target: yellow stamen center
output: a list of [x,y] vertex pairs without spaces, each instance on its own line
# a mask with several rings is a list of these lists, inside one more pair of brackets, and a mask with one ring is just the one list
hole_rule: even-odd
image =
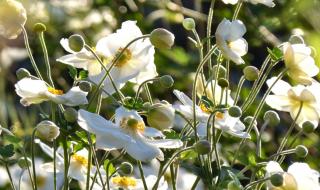
[[88,165],[88,159],[83,156],[77,154],[73,154],[75,155],[72,155],[72,159],[77,162],[77,163],[81,165],[86,166]]
[[113,177],[112,180],[113,183],[121,187],[123,187],[127,188],[131,186],[131,187],[135,187],[137,184],[137,183],[136,179],[135,179],[131,177],[124,177],[126,176],[122,177],[118,176],[117,177]]
[[64,91],[60,90],[50,87],[48,87],[48,91],[52,94],[58,95],[62,95],[64,93],[62,92]]
[[36,182],[38,187],[44,187],[46,183],[46,178],[44,176],[38,175],[36,179],[37,179]]
[[125,118],[120,122],[120,126],[125,129],[129,129],[135,132],[140,131],[138,132],[143,132],[145,128],[145,125],[143,121],[139,121],[135,119],[129,118]]
[[[121,56],[120,56],[118,60],[115,64],[116,67],[122,67],[129,62],[132,57],[132,54],[130,50],[129,49],[125,49]],[[116,57],[120,54],[123,49],[124,48],[119,48],[117,52],[115,57]]]
[[207,106],[203,103],[200,104],[200,108],[203,112],[208,113],[210,113],[210,109],[206,107]]
[[220,120],[224,118],[224,114],[220,112],[217,112],[215,116],[215,119],[219,119]]

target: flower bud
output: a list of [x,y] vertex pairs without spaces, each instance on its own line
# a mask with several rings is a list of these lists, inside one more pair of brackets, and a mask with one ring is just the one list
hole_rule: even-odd
[[182,23],[183,27],[187,30],[191,30],[195,29],[195,22],[193,18],[185,18]]
[[227,190],[241,190],[242,189],[241,184],[238,183],[234,181],[232,181],[228,183]]
[[163,75],[165,76],[161,76],[159,80],[160,83],[163,87],[168,88],[169,88],[173,86],[174,82],[173,78],[169,75]]
[[21,32],[22,31],[21,26],[24,26],[26,22],[27,18],[26,10],[20,2],[15,0],[1,0],[0,3],[0,35],[4,36],[6,38],[11,39],[15,39]]
[[[252,122],[254,118],[255,117],[249,116],[247,116],[244,120],[244,122],[246,125],[250,125]],[[257,121],[255,119],[254,121],[254,125],[256,126],[257,125]]]
[[314,132],[315,128],[316,128],[314,124],[312,122],[308,121],[307,121],[303,123],[302,126],[303,132],[308,133],[306,134]]
[[162,131],[163,130],[168,129],[172,127],[174,123],[175,114],[175,110],[172,106],[172,105],[164,101],[161,101],[161,103],[157,103],[153,105],[152,106],[149,110],[148,114],[147,119],[148,124],[152,127]]
[[284,181],[283,177],[283,173],[275,173],[277,174],[273,174],[270,178],[271,184],[276,187],[278,187],[282,186]]
[[48,141],[52,141],[58,137],[60,133],[59,128],[56,124],[51,121],[47,120],[45,120],[41,122],[36,126],[37,130],[37,133],[39,137],[44,139]]
[[297,145],[299,146],[296,146],[295,150],[295,154],[299,157],[303,158],[307,156],[308,154],[308,150],[305,146],[301,145]]
[[218,65],[214,65],[212,69],[212,72],[214,76],[214,80],[215,78],[216,72],[218,72],[218,78],[222,78],[225,77],[226,73],[226,71],[225,67],[221,66],[221,64],[218,68]]
[[174,40],[175,38],[173,34],[167,30],[162,28],[158,28],[158,29],[153,30],[150,35],[150,40],[151,44],[155,46],[156,48],[163,49],[170,49],[174,43]]
[[246,80],[250,81],[254,81],[258,78],[259,72],[259,71],[256,67],[252,66],[246,66],[243,70],[244,76]]
[[265,113],[263,118],[266,123],[267,121],[269,125],[272,126],[277,126],[280,122],[280,118],[278,114],[277,113],[277,112],[270,110],[266,112]]
[[227,81],[225,78],[220,78],[218,81],[218,85],[222,87],[223,88],[227,88],[229,85],[228,79]]
[[83,48],[85,44],[85,42],[82,36],[78,34],[73,34],[75,35],[71,35],[68,39],[70,49],[76,52],[80,52]]
[[133,168],[132,164],[131,164],[128,162],[125,162],[121,163],[121,164],[118,169],[118,172],[123,175],[129,175],[133,172]]
[[20,80],[26,77],[30,77],[31,75],[29,71],[27,69],[23,68],[19,68],[16,72],[16,77],[17,75],[18,80]]
[[18,162],[19,167],[23,169],[27,168],[31,166],[32,162],[30,159],[31,158],[25,157],[27,158],[23,157],[19,159]]
[[90,82],[86,81],[82,81],[79,83],[79,87],[82,91],[86,92],[90,92],[92,89],[92,84]]
[[143,108],[144,110],[148,110],[149,111],[151,107],[152,106],[150,102],[146,102],[144,103],[143,104]]
[[46,26],[42,23],[36,23],[33,28],[34,32],[37,32],[38,33],[46,31]]
[[73,109],[75,108],[68,107],[68,109],[67,107],[63,113],[65,120],[71,123],[73,123],[77,121],[78,114],[77,110]]
[[208,154],[211,150],[211,145],[209,141],[205,140],[202,140],[198,141],[195,145],[194,143],[194,148],[197,153],[201,155]]
[[233,106],[229,108],[228,111],[229,115],[232,117],[238,117],[236,118],[241,117],[242,113],[242,111],[240,107],[236,106]]

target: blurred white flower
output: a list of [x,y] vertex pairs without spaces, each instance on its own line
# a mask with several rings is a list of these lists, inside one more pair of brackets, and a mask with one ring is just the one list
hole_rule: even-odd
[[226,4],[230,4],[234,5],[238,3],[238,0],[221,0]]
[[318,190],[320,189],[319,178],[319,173],[316,171],[310,168],[308,164],[304,163],[300,163],[296,162],[290,165],[287,172],[284,172],[280,165],[277,162],[271,161],[267,163],[266,170],[266,177],[269,177],[274,174],[279,173],[284,174],[284,185],[278,188],[274,187],[270,182],[270,181],[267,183],[268,189],[272,190],[279,189],[287,190],[291,189],[300,190]]
[[[279,80],[272,88],[271,91],[275,94],[271,95],[268,95],[266,99],[266,103],[271,107],[277,110],[282,111],[289,112],[292,118],[296,118],[300,107],[300,104],[303,103],[302,107],[301,112],[298,117],[296,122],[301,128],[304,121],[309,121],[313,123],[317,128],[320,115],[320,99],[319,93],[320,85],[317,81],[313,80],[311,85],[309,86],[298,85],[293,87],[289,84],[283,80]],[[276,77],[267,80],[267,84],[269,87],[276,81]]]
[[[123,176],[124,177],[119,176],[115,176],[110,179],[110,188],[113,190],[119,190],[117,189],[122,188],[125,190],[144,190],[142,179],[138,179],[133,177],[129,177]],[[157,180],[157,177],[154,175],[150,175],[146,177],[145,178],[145,179],[148,189],[151,189]],[[168,187],[167,183],[162,180],[162,182],[160,182],[160,184],[157,189],[162,190],[167,190],[168,188]]]
[[22,30],[21,27],[23,27],[26,22],[27,18],[25,9],[21,3],[15,0],[4,0],[0,1],[0,35],[4,36],[6,38],[11,39],[15,39],[20,34]]
[[54,122],[47,120],[43,120],[45,121],[41,121],[38,125],[37,123],[36,129],[37,128],[38,135],[46,140],[51,141],[51,142],[59,136],[60,132],[59,128]]
[[253,4],[259,4],[260,3],[265,5],[269,7],[274,7],[275,6],[275,2],[274,4],[273,0],[245,0]]
[[14,62],[19,61],[24,59],[28,56],[25,48],[20,48],[7,46],[3,48],[0,53],[0,61],[1,65],[0,67],[6,69],[10,67]]
[[68,92],[64,94],[62,90],[58,90],[51,87],[48,87],[44,81],[40,80],[35,80],[28,78],[23,78],[22,80],[18,81],[15,85],[15,90],[17,94],[21,97],[20,101],[22,105],[27,106],[31,105],[32,104],[38,104],[45,101],[52,101],[58,104],[63,104],[69,106],[75,106],[80,105],[87,104],[88,102],[86,97],[88,93],[83,91],[78,87],[72,87]]
[[178,148],[182,146],[182,142],[180,140],[162,139],[154,139],[154,137],[163,137],[163,134],[155,128],[146,127],[140,115],[135,111],[131,111],[126,109],[120,106],[116,111],[115,116],[115,123],[111,122],[96,114],[91,113],[81,109],[78,113],[78,124],[84,129],[96,135],[96,145],[98,149],[119,149],[123,148],[132,157],[137,160],[145,161],[149,161],[155,158],[163,159],[163,153],[159,148]]
[[287,42],[283,44],[282,48],[284,55],[284,60],[286,67],[288,70],[287,72],[290,77],[297,82],[304,85],[311,85],[312,81],[312,77],[316,76],[319,72],[319,68],[316,65],[314,60],[311,56],[312,50],[311,52],[311,48],[307,47],[304,43],[298,44],[291,44]]
[[88,11],[90,9],[92,2],[92,0],[62,0],[64,1],[58,0],[50,0],[50,3],[54,6],[63,8],[67,13],[71,14],[75,14],[77,12],[84,11]]
[[230,60],[237,64],[243,64],[245,63],[243,59],[240,57],[246,54],[248,50],[248,46],[247,41],[243,38],[242,37],[245,33],[246,32],[246,28],[242,21],[238,20],[230,21],[226,19],[222,19],[224,20],[218,25],[215,35],[216,39],[216,43],[225,58]]

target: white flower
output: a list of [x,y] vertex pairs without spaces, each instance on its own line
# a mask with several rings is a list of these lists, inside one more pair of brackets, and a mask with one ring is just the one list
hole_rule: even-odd
[[[215,116],[215,128],[217,128],[231,135],[242,138],[250,138],[250,135],[248,133],[244,132],[245,128],[244,124],[241,122],[239,118],[233,117],[230,116],[226,110],[223,114],[222,112],[217,112]],[[199,106],[196,105],[196,113],[197,119],[199,122],[197,129],[198,129],[197,132],[199,136],[205,137],[207,134],[207,123],[211,112],[202,104]],[[182,105],[177,105],[176,104],[175,109],[180,112],[186,117],[189,119],[193,119],[193,113],[192,100],[183,93],[177,90],[174,90],[174,93],[180,101],[181,101]]]
[[88,102],[86,98],[87,92],[82,91],[79,87],[72,87],[65,95],[62,90],[58,90],[47,86],[45,82],[41,80],[35,80],[28,78],[23,78],[22,80],[18,81],[15,85],[15,90],[17,94],[21,97],[20,101],[22,105],[27,106],[28,106],[32,104],[38,104],[45,101],[52,101],[58,104],[63,104],[69,106],[75,106],[80,105],[87,104]]
[[245,0],[253,4],[257,4],[260,3],[265,5],[269,7],[274,7],[275,6],[275,2],[274,4],[273,0]]
[[45,120],[41,122],[36,126],[37,130],[39,136],[47,140],[52,142],[55,139],[59,136],[60,132],[59,128],[54,122],[47,120]]
[[28,56],[27,52],[25,48],[20,48],[7,46],[3,48],[0,53],[0,57],[1,67],[5,68],[5,69],[10,67],[14,62],[19,61],[24,59]]
[[238,3],[238,0],[221,0],[226,4],[230,4],[234,5]]
[[[129,177],[123,176],[124,177],[118,176],[114,177],[113,176],[110,180],[110,186],[112,190],[119,190],[117,189],[122,188],[125,190],[144,190],[142,179],[137,179],[133,177]],[[154,175],[150,175],[146,177],[145,178],[145,179],[148,189],[151,189],[157,180],[157,177]],[[160,184],[157,189],[162,190],[167,190],[168,188],[168,187],[167,183],[162,180],[160,183]]]
[[25,9],[21,3],[15,0],[4,0],[0,1],[0,35],[4,36],[6,38],[11,39],[15,39],[20,34],[22,30],[21,27],[23,27],[27,19],[26,13]]
[[248,50],[248,45],[246,41],[242,36],[244,35],[246,31],[246,27],[245,26],[240,20],[236,20],[231,22],[227,19],[223,19],[223,20],[218,26],[215,35],[216,39],[216,43],[218,47],[221,51],[225,58],[230,60],[237,64],[244,64],[244,60],[240,57],[246,54]]
[[180,140],[162,139],[155,139],[152,137],[162,137],[163,135],[161,132],[154,128],[146,127],[140,115],[135,111],[130,111],[120,106],[116,111],[115,116],[115,123],[111,122],[96,114],[91,113],[81,109],[78,113],[78,124],[84,129],[96,135],[96,145],[98,149],[119,149],[123,148],[126,152],[136,160],[147,161],[151,160],[156,157],[162,160],[163,158],[163,154],[160,148],[178,148],[182,146],[182,142]]
[[[145,80],[153,78],[158,75],[154,64],[154,48],[148,39],[141,39],[130,45],[125,51],[112,69],[110,74],[119,89],[128,81],[139,83],[143,82]],[[111,34],[99,40],[96,46],[95,51],[102,59],[106,67],[109,68],[112,60],[116,57],[127,44],[134,39],[143,35],[139,28],[136,25],[136,21],[127,21],[122,23],[122,28]],[[67,39],[62,39],[61,43],[65,50],[71,54],[62,57],[56,60],[58,61],[78,68],[82,68],[89,71],[89,79],[98,84],[105,74],[105,71],[91,53],[84,49],[80,52],[77,53],[70,50]],[[111,85],[109,78],[107,78],[104,83],[104,89],[110,94],[114,93],[114,90]]]
[[308,47],[304,44],[296,44],[284,43],[282,47],[282,48],[284,55],[284,60],[286,67],[288,70],[287,72],[290,77],[297,82],[304,85],[310,85],[312,81],[312,77],[316,76],[319,72],[319,68],[316,65],[314,60],[311,56],[311,48]]
[[[320,100],[319,93],[320,85],[317,81],[313,81],[311,86],[305,86],[299,85],[292,87],[286,81],[279,80],[273,87],[271,90],[275,95],[268,95],[266,99],[266,103],[271,107],[277,110],[282,111],[289,112],[292,118],[296,118],[300,107],[300,104],[303,103],[302,107],[301,112],[298,117],[296,122],[301,128],[304,121],[309,121],[313,123],[315,127],[317,127],[320,115]],[[275,82],[276,78],[274,77],[266,81],[269,87]]]
[[[304,163],[299,163],[297,162],[290,165],[287,172],[284,172],[280,165],[277,162],[271,161],[267,163],[266,170],[266,176],[268,177],[276,173],[283,173],[287,175],[288,175],[288,177],[284,177],[284,183],[282,187],[280,188],[285,190],[287,189],[289,190],[289,187],[293,188],[297,190],[318,190],[320,189],[319,180],[319,173],[316,171],[310,168],[308,164]],[[269,182],[266,184],[268,185],[268,189],[277,189]]]

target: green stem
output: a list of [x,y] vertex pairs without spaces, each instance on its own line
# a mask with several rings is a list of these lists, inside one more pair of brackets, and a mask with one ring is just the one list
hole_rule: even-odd
[[191,190],[195,190],[201,178],[198,176],[197,177],[193,184],[191,188]]
[[287,150],[279,152],[278,152],[275,154],[271,155],[268,159],[269,160],[273,159],[274,157],[274,159],[280,156],[284,155],[291,154],[295,153],[295,149],[289,149],[291,150]]
[[262,183],[268,180],[270,180],[270,177],[266,178],[264,178],[250,183],[246,186],[245,186],[243,190],[247,190],[252,186]]
[[48,53],[44,37],[44,33],[43,32],[39,32],[41,33],[38,33],[38,35],[43,52],[44,56],[44,57],[46,68],[47,73],[47,77],[51,86],[54,87],[54,85],[51,74],[51,69],[49,59]]
[[148,99],[148,100],[152,106],[153,102],[152,97],[147,83],[145,83],[144,86],[144,88],[146,92]]
[[239,81],[239,82],[236,93],[234,102],[234,106],[235,104],[236,106],[239,99],[240,93],[243,85],[245,81],[245,78],[246,77],[242,76]]
[[243,2],[243,0],[239,0],[236,7],[235,11],[232,18],[233,21],[236,20],[238,16],[242,6]]
[[5,163],[5,167],[10,180],[10,183],[13,190],[16,190],[15,186],[13,182],[13,177],[12,179],[11,172],[10,171],[7,163]]
[[144,174],[142,166],[141,161],[137,161],[138,166],[139,168],[140,174],[143,184],[145,190],[148,190],[147,184],[146,183]]
[[176,176],[174,171],[174,167],[172,163],[170,166],[171,184],[172,182],[172,190],[176,190],[176,180],[175,176]]
[[64,136],[62,141],[64,153],[64,190],[68,190],[68,186],[69,182],[68,177],[69,160],[68,151],[67,142],[67,138]]
[[37,179],[35,166],[35,162],[34,147],[34,142],[35,134],[37,130],[37,128],[36,126],[33,130],[31,138],[31,150],[32,164],[33,174],[34,188],[35,190],[39,189],[37,187]]
[[[121,158],[125,153],[124,149],[117,157],[111,160],[107,163],[106,170],[106,180],[107,190],[110,190],[110,187],[109,176],[110,178],[109,173],[109,168],[112,163],[113,162]],[[105,186],[104,184],[103,186]]]
[[[142,82],[139,86],[136,93],[133,106],[134,107],[140,94],[142,87],[146,84],[150,82],[159,80],[159,77],[151,79],[149,79],[147,80]],[[152,103],[152,98],[151,101],[150,103]]]

